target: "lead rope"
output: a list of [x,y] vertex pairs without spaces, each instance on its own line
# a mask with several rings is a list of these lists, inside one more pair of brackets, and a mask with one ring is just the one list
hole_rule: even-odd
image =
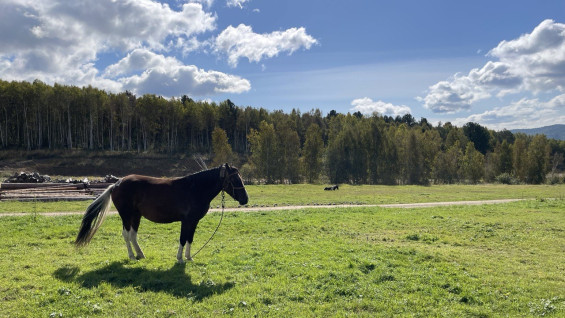
[[215,230],[211,236],[201,248],[195,253],[190,257],[195,257],[211,240],[214,236],[219,228],[222,222],[224,214],[225,202],[225,193],[223,189],[221,197],[222,197],[221,203],[222,211],[220,220]]

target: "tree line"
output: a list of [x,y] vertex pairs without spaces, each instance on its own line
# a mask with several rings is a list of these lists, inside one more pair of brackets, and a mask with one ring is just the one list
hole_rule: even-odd
[[432,125],[424,118],[417,120],[410,114],[394,117],[378,115],[364,116],[360,113],[340,114],[333,110],[324,116],[318,108],[302,114],[297,108],[288,113],[251,107],[239,107],[229,100],[218,103],[194,100],[187,96],[168,99],[149,94],[138,97],[129,92],[111,93],[90,86],[82,88],[57,84],[49,85],[37,80],[32,82],[0,81],[0,149],[116,151],[122,152],[187,153],[209,154],[214,163],[228,161],[239,165],[245,178],[254,182],[278,183],[321,182],[360,184],[405,184],[501,182],[507,183],[520,182],[526,183],[563,182],[558,175],[564,168],[565,141],[549,139],[542,135],[530,136],[503,131],[492,131],[472,121],[459,128],[449,123]]

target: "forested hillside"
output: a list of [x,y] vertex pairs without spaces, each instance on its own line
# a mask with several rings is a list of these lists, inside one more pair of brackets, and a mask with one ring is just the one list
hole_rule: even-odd
[[291,183],[328,181],[333,183],[414,184],[469,182],[474,183],[486,181],[541,183],[549,176],[551,182],[562,182],[558,174],[563,168],[563,157],[565,142],[547,138],[543,135],[531,136],[503,131],[493,131],[475,123],[468,123],[461,128],[447,123],[433,126],[424,118],[417,120],[410,115],[394,118],[377,114],[369,117],[358,114],[339,114],[333,111],[324,116],[319,109],[303,113],[298,110],[287,113],[246,106],[237,106],[229,100],[217,104],[193,100],[187,97],[167,99],[153,95],[135,96],[128,92],[116,94],[103,91],[89,86],[81,88],[56,84],[52,86],[39,82],[9,82],[0,80],[0,150],[71,150],[165,153],[194,153],[209,154],[214,163],[228,161],[240,166],[245,178],[251,181]]
[[510,130],[514,133],[523,133],[528,135],[545,134],[549,138],[560,140],[565,140],[565,124],[558,124],[554,125],[535,128],[527,129],[516,129]]

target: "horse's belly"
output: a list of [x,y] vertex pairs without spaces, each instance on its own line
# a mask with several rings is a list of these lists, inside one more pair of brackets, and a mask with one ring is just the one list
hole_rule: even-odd
[[156,223],[170,223],[180,221],[184,218],[184,214],[179,211],[174,211],[158,209],[141,209],[141,215],[147,219]]

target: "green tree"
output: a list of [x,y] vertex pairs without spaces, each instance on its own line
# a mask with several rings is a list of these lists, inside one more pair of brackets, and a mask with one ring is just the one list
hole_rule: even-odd
[[548,171],[549,154],[550,150],[545,135],[535,135],[532,140],[528,147],[526,169],[526,182],[534,184],[538,184],[544,182]]
[[[444,143],[444,149],[448,149],[452,147],[457,141],[460,147],[465,147],[465,146],[469,140],[461,128],[456,127],[452,126],[448,123],[446,123],[443,127],[447,127],[448,133],[447,131],[446,139]],[[465,148],[461,148],[462,152]]]
[[213,166],[218,166],[224,163],[233,163],[233,153],[230,145],[228,139],[226,132],[222,128],[216,127],[212,133],[212,138],[213,158],[212,162]]
[[522,134],[517,134],[515,142],[513,146],[513,167],[514,173],[517,179],[523,182],[526,182],[527,170],[527,137]]
[[363,143],[362,128],[361,130],[363,118],[349,114],[346,116],[339,116],[332,118],[331,123],[332,127],[328,142],[327,159],[330,181],[334,183],[350,183],[357,184],[365,182],[367,178],[367,149]]
[[453,183],[459,180],[459,170],[460,158],[462,157],[462,153],[460,145],[458,140],[445,152],[439,152],[434,161],[433,171],[432,174],[437,183]]
[[300,182],[300,167],[299,163],[300,147],[300,140],[296,130],[292,129],[289,122],[285,122],[284,124],[280,125],[277,131],[278,141],[278,165],[281,169],[278,169],[279,176],[278,177],[281,183],[287,181],[291,183],[296,183]]
[[278,155],[278,143],[276,133],[273,125],[266,122],[267,121],[261,121],[258,131],[252,128],[248,137],[251,145],[251,160],[256,169],[258,179],[259,178],[264,178],[267,183],[273,183],[279,174]]
[[324,147],[321,130],[317,124],[313,123],[308,128],[306,132],[306,137],[303,148],[303,168],[304,174],[308,182],[311,183],[317,181],[322,167],[322,162]]
[[484,156],[480,152],[476,150],[474,144],[468,141],[465,152],[461,159],[460,167],[461,171],[460,175],[467,180],[472,183],[477,183],[484,175]]
[[498,153],[499,153],[499,173],[511,173],[512,171],[512,161],[513,163],[512,150],[511,145],[506,141],[508,140],[504,140],[500,145]]
[[476,149],[482,153],[483,155],[487,153],[487,151],[491,149],[490,142],[491,135],[487,128],[484,127],[479,124],[471,122],[469,122],[463,126],[463,131],[467,138],[474,144]]

